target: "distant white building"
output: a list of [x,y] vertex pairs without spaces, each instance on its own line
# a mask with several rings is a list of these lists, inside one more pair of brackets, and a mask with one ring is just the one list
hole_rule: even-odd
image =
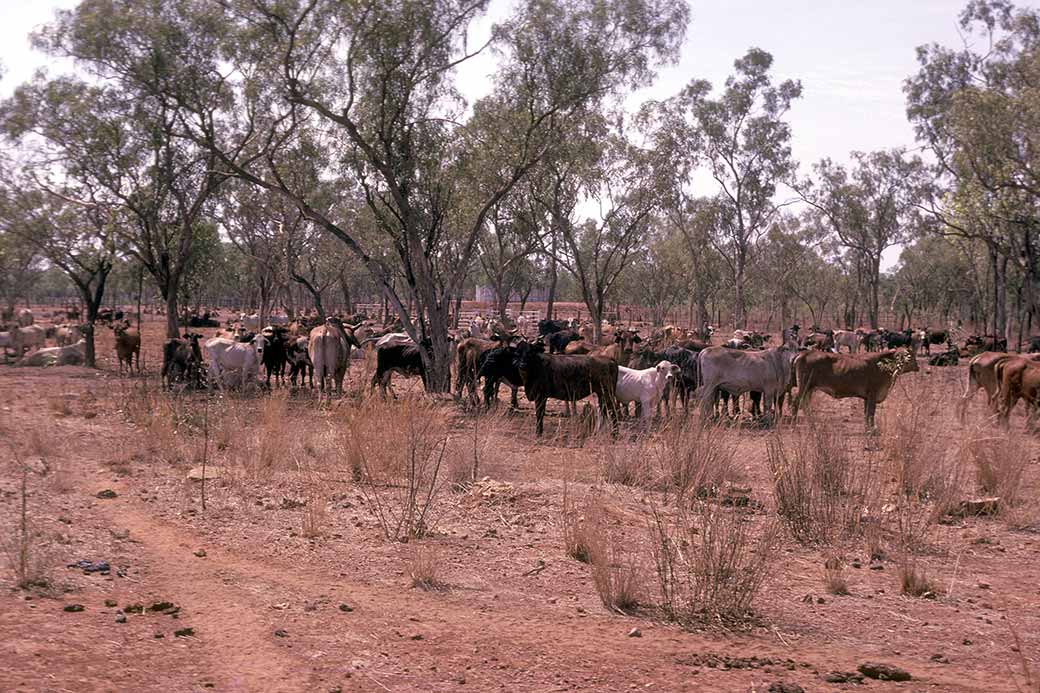
[[[475,301],[483,303],[494,303],[496,300],[496,294],[493,286],[487,285],[478,285],[475,290]],[[543,302],[547,300],[548,296],[548,288],[544,287],[534,287],[531,291],[527,299],[528,302]],[[514,291],[510,298],[510,302],[518,302],[523,298],[520,294]]]

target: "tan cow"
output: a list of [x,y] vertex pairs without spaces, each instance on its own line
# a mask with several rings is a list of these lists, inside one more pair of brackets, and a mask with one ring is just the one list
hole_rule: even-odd
[[33,324],[28,326],[14,328],[11,332],[11,347],[19,357],[26,351],[45,346],[46,342],[46,327]]
[[1027,413],[1026,429],[1030,431],[1034,430],[1037,416],[1040,411],[1040,364],[1032,360],[1017,358],[1009,358],[1000,362],[996,368],[1000,384],[999,399],[999,419],[1004,427],[1008,427],[1010,414],[1020,398],[1025,402]]
[[857,397],[864,401],[865,422],[868,429],[874,429],[876,406],[885,400],[898,374],[918,371],[919,367],[912,353],[905,348],[861,355],[851,355],[812,350],[800,353],[794,362],[798,394],[793,403],[792,418],[796,419],[799,408],[809,405],[813,393],[818,390],[838,399]]
[[335,317],[327,317],[324,325],[313,328],[310,333],[308,347],[309,355],[314,368],[314,373],[318,380],[320,392],[324,393],[327,378],[332,378],[337,395],[343,394],[342,384],[349,365],[350,351],[351,346],[361,348],[353,332],[359,326],[351,325],[344,325],[340,319]]
[[1017,360],[1040,361],[1040,354],[1010,354],[998,351],[986,351],[973,356],[969,362],[965,390],[958,404],[958,414],[961,421],[965,420],[968,404],[980,388],[987,394],[987,404],[993,413],[998,413],[998,396],[1001,386],[1001,376],[997,369],[1010,360]]
[[129,374],[133,374],[134,359],[136,355],[138,373],[140,373],[140,360],[141,338],[139,331],[131,326],[127,320],[113,327],[115,338],[115,344],[120,374],[123,373],[124,364],[128,367]]

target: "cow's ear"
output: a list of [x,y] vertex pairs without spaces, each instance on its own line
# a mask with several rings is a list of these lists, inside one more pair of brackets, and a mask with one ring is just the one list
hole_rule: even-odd
[[637,333],[633,338],[633,342],[638,343],[642,342],[643,341],[640,336]]

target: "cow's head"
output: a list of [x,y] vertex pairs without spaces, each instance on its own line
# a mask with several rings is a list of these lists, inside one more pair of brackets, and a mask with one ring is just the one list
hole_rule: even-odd
[[255,348],[258,357],[262,358],[264,351],[268,347],[269,338],[262,334],[254,335],[250,342]]
[[678,376],[680,372],[680,367],[666,360],[659,363],[655,367],[659,377],[663,377],[666,382],[672,380]]
[[522,341],[515,348],[513,363],[525,381],[533,363],[538,359],[539,354],[544,353],[544,343],[540,342],[530,342]]

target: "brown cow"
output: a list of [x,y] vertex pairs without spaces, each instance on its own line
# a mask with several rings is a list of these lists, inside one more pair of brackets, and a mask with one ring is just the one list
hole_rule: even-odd
[[865,422],[868,429],[874,429],[876,405],[885,401],[898,373],[918,372],[918,365],[911,352],[903,349],[861,355],[841,354],[812,350],[799,354],[794,363],[798,393],[792,405],[792,415],[795,420],[799,409],[803,404],[808,405],[814,391],[820,390],[837,399],[856,397],[864,401]]
[[135,328],[130,327],[129,321],[125,321],[116,325],[113,329],[115,337],[115,347],[121,375],[125,363],[130,374],[133,375],[134,356],[137,356],[137,369],[140,374],[140,359],[141,337],[139,331]]
[[[481,357],[490,350],[500,346],[507,345],[512,341],[520,338],[518,333],[514,330],[503,337],[496,334],[489,339],[483,339],[471,337],[462,340],[456,347],[456,377],[455,400],[461,400],[464,388],[468,387],[471,403],[475,405],[478,401],[477,388],[478,375],[481,364]],[[517,387],[512,385],[512,394],[511,403],[513,408],[519,408],[517,398]]]
[[642,341],[638,334],[638,330],[624,329],[617,329],[614,343],[606,347],[596,350],[595,354],[609,358],[619,364],[627,366],[631,358],[635,345]]
[[1040,362],[1019,358],[1012,358],[1001,361],[996,368],[1000,382],[999,405],[999,419],[1004,427],[1009,427],[1009,415],[1020,398],[1024,400],[1027,411],[1026,429],[1030,431],[1034,430],[1040,403]]
[[958,412],[961,422],[965,420],[968,403],[980,389],[985,390],[987,397],[987,404],[993,413],[998,413],[998,396],[1001,386],[1001,376],[998,372],[998,367],[1008,360],[1025,360],[1040,361],[1040,354],[1024,354],[1018,355],[995,351],[986,351],[976,355],[969,361],[965,391],[958,405]]

